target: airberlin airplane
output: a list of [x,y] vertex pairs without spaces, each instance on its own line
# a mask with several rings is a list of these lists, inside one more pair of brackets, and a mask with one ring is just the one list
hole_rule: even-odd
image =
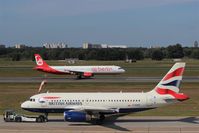
[[120,74],[125,72],[125,70],[118,66],[113,66],[115,65],[109,66],[50,66],[43,60],[39,54],[35,54],[35,58],[37,66],[34,69],[45,72],[55,74],[67,74],[78,75],[77,79],[78,78],[81,79],[83,77],[88,78],[93,76],[97,74]]
[[27,101],[21,104],[21,108],[30,111],[35,112],[46,113],[46,117],[48,113],[63,113],[64,120],[67,121],[74,122],[91,121],[95,120],[100,122],[104,120],[106,116],[112,114],[127,113],[143,111],[157,108],[163,106],[168,105],[179,102],[189,99],[189,97],[183,93],[179,93],[181,80],[182,80],[182,76],[185,67],[185,63],[176,63],[163,78],[157,85],[155,88],[148,92],[144,93],[145,92],[137,93],[124,93],[122,92],[116,93],[109,92],[111,93],[41,93],[33,96]]

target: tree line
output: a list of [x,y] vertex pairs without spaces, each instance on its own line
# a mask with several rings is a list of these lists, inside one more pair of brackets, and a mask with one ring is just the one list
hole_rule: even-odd
[[124,60],[128,58],[129,59],[138,60],[142,60],[145,58],[150,58],[153,60],[161,60],[165,58],[181,58],[186,57],[190,58],[199,59],[199,48],[187,47],[183,47],[179,44],[175,44],[177,45],[171,45],[167,47],[157,48],[128,48],[124,49],[118,48],[96,49],[91,49],[73,48],[69,48],[59,49],[61,48],[54,49],[38,48],[32,47],[28,47],[20,49],[12,48],[0,48],[0,58],[5,58],[9,59],[13,61],[28,60],[34,60],[34,55],[35,53],[39,53],[45,60],[62,60],[70,58],[77,58],[81,60]]

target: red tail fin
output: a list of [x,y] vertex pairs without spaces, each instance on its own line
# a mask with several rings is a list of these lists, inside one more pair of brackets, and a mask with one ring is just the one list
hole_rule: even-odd
[[37,65],[37,67],[48,67],[48,65],[42,58],[39,54],[34,54],[36,63]]

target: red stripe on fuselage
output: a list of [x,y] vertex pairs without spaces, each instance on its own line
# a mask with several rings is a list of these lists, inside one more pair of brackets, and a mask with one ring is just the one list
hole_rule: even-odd
[[47,96],[42,98],[46,99],[59,99],[61,97],[51,96]]
[[184,72],[184,67],[180,67],[182,68],[179,68],[172,72],[166,75],[166,77],[162,80],[164,81],[176,76],[182,76],[183,70]]

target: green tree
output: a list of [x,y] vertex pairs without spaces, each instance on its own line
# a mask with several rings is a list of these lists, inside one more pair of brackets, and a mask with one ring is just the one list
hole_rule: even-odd
[[130,51],[128,53],[129,59],[133,59],[140,60],[144,59],[144,54],[142,50],[140,49],[130,49]]
[[159,49],[155,50],[152,52],[151,59],[154,60],[161,60],[165,57],[164,56],[163,52]]
[[21,57],[19,53],[14,53],[10,56],[12,57],[12,61],[20,61]]
[[167,54],[168,58],[183,58],[184,56],[183,49],[181,45],[179,44],[175,44],[177,45],[171,45],[167,47]]
[[192,58],[199,59],[199,49],[195,49],[195,51],[194,49],[191,55]]

